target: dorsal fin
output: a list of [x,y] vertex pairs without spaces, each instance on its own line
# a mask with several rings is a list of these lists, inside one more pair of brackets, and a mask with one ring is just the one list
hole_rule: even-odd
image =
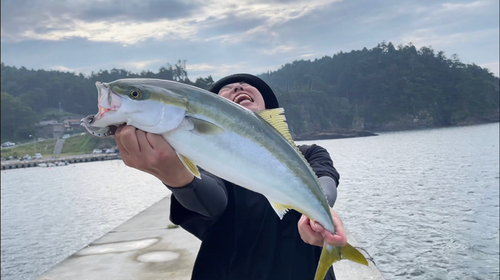
[[291,144],[295,146],[294,142],[289,131],[289,130],[283,108],[275,108],[277,109],[272,109],[255,112],[255,113],[268,123],[284,136]]
[[[290,134],[283,108],[274,108],[276,109],[271,109],[255,112],[259,116],[265,121],[273,127],[280,133],[281,133],[286,140],[290,143],[302,158],[309,168],[314,174],[314,171],[302,153],[296,145]],[[317,177],[315,176],[317,183],[321,186]],[[323,192],[325,191],[321,188]]]
[[265,121],[278,131],[292,146],[295,149],[308,165],[310,167],[307,161],[296,145],[290,134],[283,108],[277,108],[255,112],[259,116]]

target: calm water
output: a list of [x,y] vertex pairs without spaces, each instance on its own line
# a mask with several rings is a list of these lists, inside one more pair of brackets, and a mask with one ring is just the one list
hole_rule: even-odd
[[378,267],[387,279],[499,279],[499,123],[484,125],[404,132],[385,133],[375,137],[321,141],[314,142],[328,149],[341,176],[337,209],[349,230],[374,259]]
[[99,162],[81,163],[66,166],[47,168],[31,168],[2,171],[1,180],[1,279],[34,279],[56,264],[164,197],[170,193],[164,186],[151,176],[128,167],[120,160]]
[[[499,279],[499,123],[485,125],[406,132],[384,133],[376,137],[313,141],[328,149],[341,176],[341,182],[336,208],[347,227],[359,242],[371,255],[379,268],[387,279]],[[35,168],[1,171],[1,279],[33,279],[51,267],[152,204],[169,194],[168,190],[153,177],[127,167],[120,161],[84,163],[47,169]]]

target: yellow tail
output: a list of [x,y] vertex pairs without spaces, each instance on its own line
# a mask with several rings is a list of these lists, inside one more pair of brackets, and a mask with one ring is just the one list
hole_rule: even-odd
[[324,280],[325,277],[328,270],[333,263],[338,261],[342,259],[346,259],[368,266],[368,262],[364,256],[355,248],[349,244],[343,247],[335,247],[324,243],[323,249],[320,258],[315,276],[315,280]]

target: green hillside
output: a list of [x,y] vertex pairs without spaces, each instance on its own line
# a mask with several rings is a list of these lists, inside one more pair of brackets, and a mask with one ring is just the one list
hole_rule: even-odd
[[[281,105],[285,110],[293,137],[301,135],[359,130],[393,130],[499,121],[499,78],[476,64],[463,64],[457,54],[448,59],[442,51],[436,51],[429,47],[417,48],[411,44],[394,47],[392,43],[383,42],[371,49],[354,50],[347,53],[342,52],[319,59],[294,61],[283,66],[277,70],[258,75],[270,84],[277,95]],[[154,78],[171,80],[196,86],[206,89],[214,82],[211,76],[190,81],[185,62],[180,60],[174,65],[166,64],[156,72],[146,71],[136,74],[123,69],[102,70],[89,76],[59,71],[31,70],[1,64],[1,141],[22,142],[30,140],[29,136],[34,130],[34,124],[41,120],[57,119],[69,114],[85,116],[96,112],[97,94],[95,81],[109,82],[121,78]],[[69,142],[64,149],[82,152],[90,151],[95,147],[108,145],[105,141],[88,139],[78,143]]]
[[457,54],[447,58],[442,51],[438,52],[429,47],[417,48],[411,44],[396,46],[384,42],[371,49],[365,48],[347,53],[341,52],[332,56],[326,56],[320,59],[295,61],[282,67],[278,70],[259,75],[277,92],[280,104],[284,107],[292,130],[296,134],[335,130],[351,129],[388,130],[438,126],[445,126],[495,121],[499,121],[499,78],[476,64],[463,64]]

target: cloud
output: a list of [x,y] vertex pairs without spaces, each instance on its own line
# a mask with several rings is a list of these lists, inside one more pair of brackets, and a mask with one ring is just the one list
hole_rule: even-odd
[[287,44],[283,45],[279,45],[270,50],[266,49],[260,50],[260,52],[265,54],[268,55],[274,55],[280,53],[288,53],[296,51],[299,49],[298,47],[290,45],[291,44]]
[[137,61],[133,61],[121,63],[120,64],[119,66],[122,67],[126,68],[128,70],[140,70],[147,69],[150,65],[159,63],[162,61],[158,59],[153,59],[155,60]]
[[434,22],[444,20],[460,21],[465,20],[480,14],[484,14],[486,12],[495,12],[498,16],[498,9],[495,10],[495,8],[498,4],[498,0],[483,0],[466,3],[449,3],[449,2],[440,4],[436,3],[432,6],[427,9],[427,16],[422,19],[428,21]]
[[225,76],[230,75],[236,73],[248,73],[259,74],[265,72],[270,69],[264,66],[259,66],[257,67],[246,61],[245,62],[227,63],[221,63],[215,62],[212,64],[192,64],[194,65],[187,64],[187,68],[190,78],[194,81],[193,77],[205,77],[209,75],[213,77],[215,81]]
[[470,11],[470,9],[475,9],[481,7],[487,6],[488,5],[487,1],[474,1],[476,2],[464,3],[444,3],[440,6],[442,6],[442,10],[438,12],[447,12],[466,11]]
[[[122,39],[128,34],[134,43],[140,41],[147,37],[159,37],[170,34],[178,34],[186,31],[179,19],[186,17],[196,12],[199,6],[195,1],[168,0],[156,0],[144,1],[132,0],[128,1],[112,0],[103,1],[97,0],[77,0],[69,1],[47,0],[2,0],[1,20],[2,26],[2,40],[14,41],[31,40],[61,40],[73,37],[80,37],[95,41]],[[106,36],[111,32],[125,33],[123,36]],[[137,28],[144,28],[143,32],[138,31]]]
[[213,75],[214,79],[236,72],[259,73],[277,69],[281,66],[299,59],[313,59],[337,53],[374,47],[384,40],[395,45],[411,43],[418,47],[431,45],[437,51],[445,51],[447,55],[457,53],[467,63],[487,63],[498,60],[498,0],[463,0],[459,3],[447,0],[423,0],[416,2],[393,0],[354,1],[320,0],[164,0],[74,0],[70,1],[48,0],[1,0],[1,43],[2,61],[9,65],[37,68],[64,67],[86,73],[119,67],[136,72],[144,70],[156,70],[166,63],[175,64],[178,59],[186,59],[190,77]]
[[217,66],[204,63],[202,64],[191,64],[186,66],[187,70],[190,71],[210,71],[218,68],[217,67]]
[[57,66],[50,67],[51,70],[55,70],[63,72],[75,72],[74,69],[69,68],[64,66],[59,66],[61,65]]
[[20,34],[21,36],[17,39],[44,40],[52,40],[56,41],[74,38],[85,38],[90,41],[103,42],[111,42],[129,45],[144,41],[151,38],[173,40],[186,39],[192,36],[194,33],[193,29],[178,22],[167,20],[156,22],[128,23],[120,22],[113,23],[105,22],[95,22],[89,23],[78,20],[72,20],[68,19],[64,24],[59,25],[59,22],[48,22],[45,24],[51,28],[42,33],[35,30],[28,30]]
[[461,43],[472,42],[487,39],[493,36],[498,36],[499,32],[499,29],[491,29],[468,32],[455,33],[449,34],[439,34],[435,29],[429,28],[416,30],[409,34],[405,34],[396,41],[407,43],[411,42],[415,45],[427,46],[431,45],[435,48],[445,48],[446,46],[459,44]]
[[210,37],[218,37],[233,43],[256,38],[260,34],[260,30],[295,19],[299,18],[325,5],[336,1],[332,0],[294,1],[285,3],[278,1],[273,3],[248,1],[209,1],[201,5],[195,2],[186,2],[173,0],[165,1],[156,0],[152,1],[81,1],[69,2],[28,0],[16,2],[7,0],[2,10],[2,40],[12,41],[33,40],[63,40],[76,37],[85,38],[91,41],[114,42],[122,44],[134,44],[150,39],[170,41],[182,39],[197,40],[210,40]]
[[68,72],[78,74],[82,73],[83,74],[90,75],[91,72],[96,70],[92,67],[68,67],[61,65],[55,65],[57,66],[52,66],[47,68],[47,70],[54,70],[64,72]]

